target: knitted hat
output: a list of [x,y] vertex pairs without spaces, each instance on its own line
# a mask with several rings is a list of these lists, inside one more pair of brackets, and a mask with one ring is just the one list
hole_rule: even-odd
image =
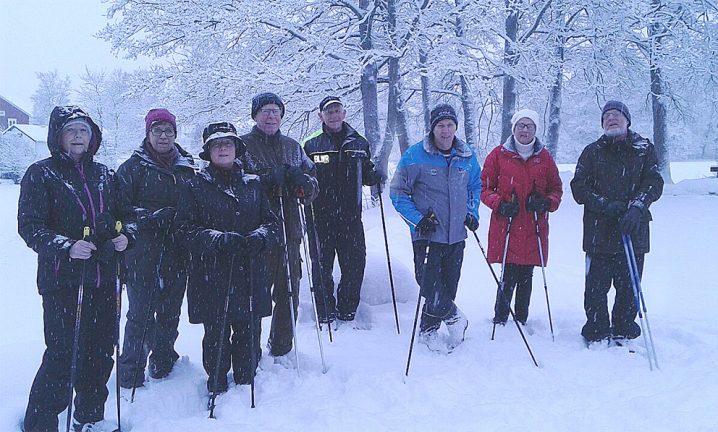
[[147,114],[145,118],[146,128],[146,135],[148,135],[153,124],[157,122],[167,122],[171,124],[176,134],[177,133],[176,118],[171,112],[164,108],[156,108],[150,110]]
[[527,109],[521,109],[514,114],[511,119],[511,129],[513,134],[516,125],[520,119],[525,118],[532,120],[536,127],[537,131],[540,125],[539,116],[537,112],[533,110]]
[[80,117],[76,117],[67,121],[62,127],[63,130],[71,125],[77,124],[81,124],[85,126],[90,132],[90,139],[92,136],[92,131],[93,129],[89,122],[86,118]]
[[620,101],[610,100],[604,106],[602,110],[601,119],[601,124],[603,127],[603,117],[606,112],[610,110],[618,110],[626,118],[627,122],[627,126],[630,127],[631,123],[631,116],[629,111],[626,105]]
[[322,111],[327,107],[333,104],[337,104],[343,105],[339,97],[335,96],[327,96],[320,102],[319,106],[319,110]]
[[254,96],[252,100],[251,113],[252,118],[254,119],[261,108],[265,106],[270,104],[274,104],[278,106],[280,110],[280,116],[284,118],[285,111],[285,107],[280,97],[273,93],[267,92]]
[[228,137],[233,139],[235,143],[236,157],[239,157],[245,153],[246,146],[237,133],[235,126],[229,122],[218,122],[214,123],[211,123],[205,127],[202,135],[203,139],[203,150],[199,155],[200,158],[207,161],[211,161],[210,154],[210,149],[211,141],[215,139]]
[[447,104],[439,104],[434,107],[431,111],[430,115],[431,129],[432,133],[435,127],[441,120],[448,119],[452,120],[458,128],[458,119],[456,113],[454,109],[451,105]]

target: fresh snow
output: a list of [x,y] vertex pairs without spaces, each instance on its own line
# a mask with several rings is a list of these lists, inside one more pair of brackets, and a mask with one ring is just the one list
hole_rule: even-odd
[[[666,186],[664,197],[653,205],[652,252],[647,256],[643,286],[661,370],[650,372],[640,338],[635,355],[620,347],[587,350],[579,333],[584,322],[583,303],[584,254],[581,250],[581,208],[572,199],[569,186],[570,168],[561,167],[565,198],[559,210],[551,216],[550,255],[547,276],[556,340],[551,342],[541,272],[535,271],[527,338],[541,367],[535,368],[512,322],[498,328],[495,342],[490,340],[495,284],[473,237],[468,238],[457,302],[470,320],[466,341],[450,355],[437,355],[421,345],[415,346],[409,378],[403,378],[417,294],[408,229],[384,196],[390,247],[402,334],[396,334],[388,281],[379,207],[366,210],[364,219],[367,242],[367,268],[358,319],[361,329],[340,327],[330,345],[325,329],[322,339],[328,372],[323,374],[307,286],[304,278],[299,321],[299,374],[292,366],[294,354],[278,363],[264,353],[256,381],[256,409],[249,409],[249,387],[233,387],[217,399],[216,420],[207,419],[205,377],[201,364],[202,326],[189,324],[184,310],[176,348],[183,356],[170,376],[138,390],[134,404],[122,401],[123,430],[160,432],[260,430],[363,431],[443,430],[458,431],[716,431],[718,399],[718,328],[715,317],[718,309],[718,278],[716,274],[718,231],[718,179],[707,178],[710,161],[673,165],[674,180],[693,179]],[[41,299],[35,285],[36,257],[17,235],[16,212],[19,187],[0,183],[0,243],[5,251],[0,256],[3,300],[0,304],[0,431],[16,431],[23,416],[29,389],[43,352]],[[106,408],[106,419],[115,421],[114,372]],[[490,212],[482,205],[479,237],[485,246]],[[268,334],[269,319],[263,321],[263,344]]]

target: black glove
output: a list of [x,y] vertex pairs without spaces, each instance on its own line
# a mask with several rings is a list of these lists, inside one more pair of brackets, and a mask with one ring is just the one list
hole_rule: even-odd
[[153,229],[160,231],[170,231],[174,223],[176,214],[176,210],[171,207],[165,207],[159,209],[155,211],[150,215],[146,218],[146,222],[147,226]]
[[604,213],[609,216],[617,218],[623,216],[626,212],[628,208],[628,204],[626,202],[618,201],[612,201],[607,204]]
[[107,212],[103,212],[98,215],[96,220],[95,227],[95,235],[99,242],[103,242],[107,240],[113,239],[119,235],[115,228],[116,220],[111,214]]
[[380,183],[383,183],[385,179],[383,174],[379,171],[374,168],[363,172],[363,184],[367,186],[374,186]]
[[642,211],[637,207],[631,206],[621,218],[620,221],[620,229],[622,233],[628,235],[633,236],[637,234],[641,223],[642,215]]
[[272,189],[275,187],[283,187],[286,183],[286,175],[284,167],[279,166],[269,170],[266,174],[260,175],[260,181],[263,186],[267,189]]
[[428,237],[435,233],[436,229],[437,231],[438,222],[432,212],[423,217],[416,226],[416,230],[421,236]]
[[464,223],[467,228],[472,232],[477,230],[479,226],[479,220],[471,213],[467,213]]
[[532,193],[527,199],[526,206],[526,210],[530,212],[546,212],[550,208],[551,202],[548,198],[544,197],[537,193]]
[[113,242],[110,240],[106,240],[102,242],[95,243],[97,250],[92,252],[97,261],[105,264],[111,262],[111,261],[115,254],[115,250]]
[[519,204],[515,200],[510,202],[501,202],[499,206],[499,213],[507,218],[513,218],[518,214],[519,210]]
[[220,253],[233,254],[237,253],[245,249],[247,245],[246,238],[240,234],[235,232],[224,232],[221,236],[217,244],[217,248]]
[[246,246],[244,251],[247,255],[252,256],[256,255],[260,253],[265,249],[266,243],[265,239],[263,235],[256,232],[253,232],[245,237],[246,242]]
[[304,173],[300,167],[296,166],[286,166],[286,182],[288,187],[292,189],[300,188],[304,188],[307,181]]

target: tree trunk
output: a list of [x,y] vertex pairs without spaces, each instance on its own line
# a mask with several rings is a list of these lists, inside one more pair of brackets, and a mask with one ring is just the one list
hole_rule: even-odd
[[516,81],[512,74],[511,68],[516,65],[518,61],[518,56],[516,53],[515,43],[518,31],[518,12],[515,7],[510,4],[512,0],[505,0],[507,15],[505,23],[506,40],[504,42],[504,72],[502,98],[502,137],[501,141],[503,142],[512,134],[511,125],[511,118],[516,109],[517,89]]
[[554,79],[549,92],[549,108],[548,123],[546,133],[546,148],[555,160],[557,156],[558,146],[561,122],[562,94],[564,51],[563,38],[561,37],[555,50],[557,63]]
[[[663,178],[665,183],[672,183],[670,168],[670,160],[666,142],[667,134],[667,113],[664,96],[665,92],[664,82],[661,68],[657,60],[661,54],[662,35],[664,31],[663,25],[654,21],[648,28],[648,36],[650,41],[649,48],[649,61],[651,84],[651,94],[653,121],[653,141],[657,155],[658,163],[660,172]],[[660,0],[651,0],[651,6],[656,10],[660,10],[662,1]]]
[[421,79],[422,108],[425,128],[424,131],[424,135],[430,133],[430,111],[431,107],[430,94],[430,83],[428,75],[428,53],[426,49],[420,46],[419,55],[419,60]]
[[651,93],[653,121],[653,142],[655,146],[659,168],[665,183],[672,183],[670,168],[670,159],[666,141],[667,133],[667,111],[664,102],[664,90],[662,73],[660,67],[652,64],[650,73],[651,77]]
[[[364,127],[364,132],[367,139],[370,143],[372,154],[376,154],[381,138],[378,110],[377,81],[378,72],[376,62],[371,52],[373,48],[371,29],[370,23],[363,21],[359,28],[361,39],[361,48],[365,52],[364,57],[362,72],[360,80],[360,87],[362,98],[362,103]],[[369,0],[360,0],[360,6],[365,12],[369,5]]]
[[[474,102],[470,87],[467,78],[461,70],[459,76],[461,88],[461,100],[464,119],[465,140],[469,147],[476,149],[477,145]],[[460,15],[458,15],[455,24],[455,33],[458,39],[463,40],[465,33],[465,26]],[[459,58],[466,58],[466,51],[463,45],[459,44],[457,49]],[[456,6],[461,7],[461,0],[456,0]]]

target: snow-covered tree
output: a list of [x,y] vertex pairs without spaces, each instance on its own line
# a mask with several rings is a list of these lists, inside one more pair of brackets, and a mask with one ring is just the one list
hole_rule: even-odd
[[69,76],[61,77],[57,70],[46,72],[40,72],[36,73],[39,84],[37,89],[31,97],[33,103],[32,124],[47,124],[52,109],[56,106],[67,105],[70,101],[71,82]]

